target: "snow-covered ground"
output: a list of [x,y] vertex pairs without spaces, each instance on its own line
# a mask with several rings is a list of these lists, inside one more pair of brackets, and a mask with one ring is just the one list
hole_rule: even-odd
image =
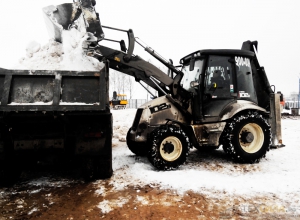
[[[114,121],[113,150],[113,176],[106,180],[99,180],[88,183],[68,175],[43,172],[34,174],[27,170],[22,181],[10,188],[0,188],[0,210],[5,219],[18,219],[22,215],[38,216],[46,220],[50,216],[55,219],[65,218],[64,213],[70,213],[70,219],[76,219],[81,215],[100,216],[105,219],[121,219],[121,216],[132,216],[132,219],[137,219],[140,214],[142,219],[170,219],[300,219],[300,190],[299,186],[300,174],[300,163],[298,159],[300,148],[298,141],[298,131],[300,127],[300,118],[288,117],[282,120],[283,141],[286,147],[270,150],[265,158],[256,164],[237,164],[230,161],[221,149],[210,152],[191,151],[186,163],[177,170],[167,171],[158,171],[151,165],[146,157],[135,156],[126,146],[126,134],[131,125],[135,115],[136,109],[127,109],[123,110],[112,110]],[[169,211],[163,214],[165,210]]]
[[[217,150],[209,153],[202,153],[196,150],[192,150],[186,163],[177,170],[169,171],[158,171],[148,162],[147,158],[135,156],[127,147],[125,139],[127,132],[133,121],[136,109],[127,109],[125,110],[113,110],[114,124],[113,149],[113,164],[114,174],[110,181],[113,186],[113,190],[121,190],[130,185],[135,186],[142,186],[149,185],[159,186],[160,189],[169,189],[174,190],[180,193],[184,193],[191,190],[205,195],[209,197],[217,197],[224,198],[230,196],[259,197],[265,196],[278,199],[289,203],[289,206],[298,207],[298,215],[300,212],[300,162],[299,158],[300,154],[299,132],[300,128],[300,121],[296,118],[287,118],[282,120],[283,142],[287,147],[271,150],[268,152],[266,157],[256,164],[237,164],[229,161],[222,149]],[[100,192],[105,194],[105,189],[101,188]],[[101,180],[97,184],[101,185]]]

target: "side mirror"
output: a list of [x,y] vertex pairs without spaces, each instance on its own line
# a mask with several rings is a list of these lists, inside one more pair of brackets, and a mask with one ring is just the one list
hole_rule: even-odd
[[193,71],[194,69],[195,64],[195,60],[194,55],[191,57],[190,64],[189,71]]

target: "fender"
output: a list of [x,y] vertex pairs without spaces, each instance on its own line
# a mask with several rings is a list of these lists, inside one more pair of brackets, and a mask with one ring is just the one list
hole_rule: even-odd
[[267,113],[266,109],[260,107],[255,103],[250,101],[242,100],[238,100],[235,102],[231,103],[228,105],[221,111],[220,116],[221,121],[224,121],[231,118],[238,113],[245,110],[257,110],[262,112]]
[[184,124],[188,124],[189,121],[184,113],[165,96],[161,96],[146,103],[140,106],[137,110],[137,112],[131,128],[132,128],[129,135],[129,139],[135,142],[147,142],[148,136],[153,130],[161,125],[166,124],[167,120],[178,123]]

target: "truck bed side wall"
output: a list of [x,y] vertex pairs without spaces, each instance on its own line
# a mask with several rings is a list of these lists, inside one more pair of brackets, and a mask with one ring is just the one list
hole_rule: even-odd
[[38,156],[53,153],[61,155],[91,157],[97,157],[102,161],[107,172],[112,172],[111,163],[112,116],[109,109],[108,82],[108,73],[105,68],[98,72],[53,71],[42,71],[12,70],[0,69],[0,159],[13,155],[21,156],[26,154],[33,156]]

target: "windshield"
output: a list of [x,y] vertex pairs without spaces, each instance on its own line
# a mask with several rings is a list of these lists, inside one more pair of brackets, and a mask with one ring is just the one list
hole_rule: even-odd
[[191,65],[184,65],[182,69],[182,71],[184,74],[184,75],[181,81],[181,85],[185,90],[190,91],[190,90],[195,88],[196,87],[200,84],[200,78],[199,78],[202,71],[203,64],[203,60],[196,60],[195,63],[194,70],[192,71],[189,70],[190,66]]

